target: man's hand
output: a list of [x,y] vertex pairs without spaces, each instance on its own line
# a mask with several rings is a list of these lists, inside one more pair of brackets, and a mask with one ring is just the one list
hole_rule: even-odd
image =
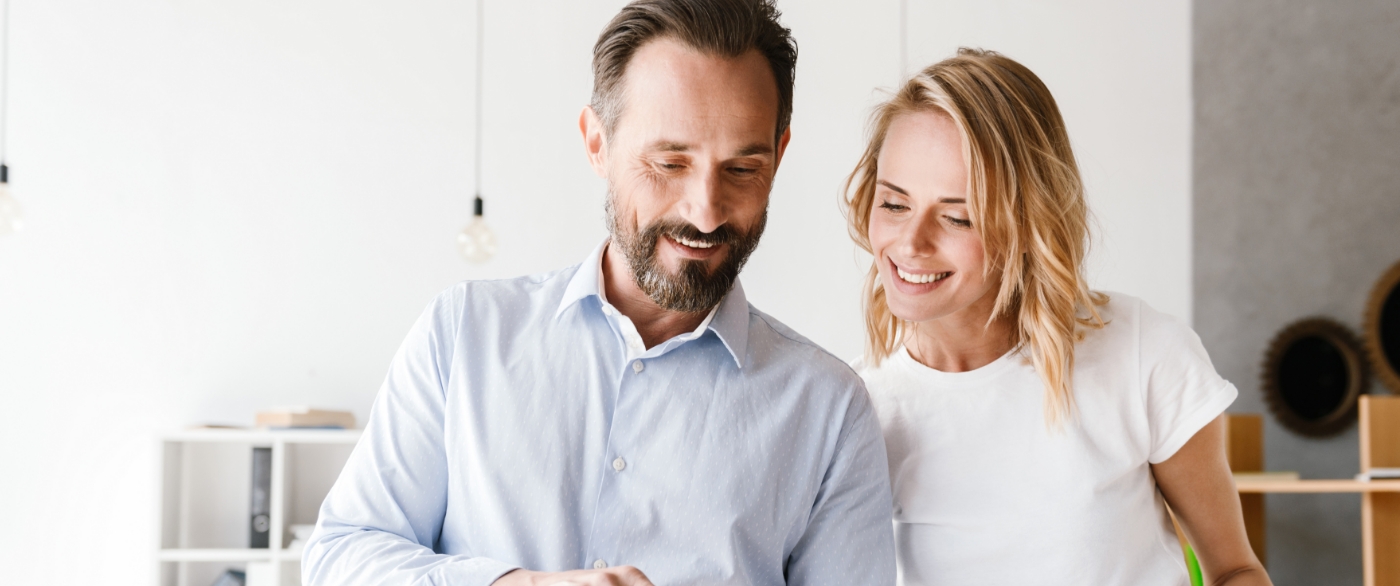
[[493,586],[655,586],[638,568],[630,566],[620,566],[620,567],[597,570],[583,570],[553,573],[515,570],[504,575],[493,583]]

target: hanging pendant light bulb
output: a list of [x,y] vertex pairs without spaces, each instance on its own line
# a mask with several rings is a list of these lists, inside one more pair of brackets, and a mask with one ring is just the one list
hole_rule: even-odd
[[486,223],[483,213],[483,200],[481,196],[482,148],[483,43],[484,19],[483,0],[477,0],[476,98],[475,103],[476,122],[475,127],[475,193],[473,217],[468,224],[458,235],[458,251],[466,261],[479,264],[490,260],[497,250],[497,244],[495,234]]
[[9,193],[8,168],[0,162],[0,238],[19,231],[23,228],[23,217],[22,210],[18,203]]
[[7,132],[8,63],[8,31],[9,25],[8,0],[3,1],[3,29],[4,37],[0,44],[3,48],[3,57],[0,57],[0,82],[4,83],[0,90],[0,238],[19,231],[23,228],[23,219],[22,210],[17,201],[9,194],[8,168],[5,164],[5,139]]
[[474,214],[468,225],[458,234],[458,250],[462,257],[469,262],[478,263],[483,263],[487,261],[495,254],[497,247],[495,234],[486,223],[483,217],[483,201],[478,195],[474,202]]

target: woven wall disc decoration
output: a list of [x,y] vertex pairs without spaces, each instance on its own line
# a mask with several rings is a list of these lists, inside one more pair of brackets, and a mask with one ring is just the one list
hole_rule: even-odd
[[1328,318],[1309,318],[1291,324],[1279,332],[1270,343],[1263,366],[1263,386],[1266,402],[1278,421],[1291,430],[1304,436],[1323,437],[1338,433],[1355,423],[1358,396],[1365,392],[1369,381],[1366,360],[1355,337],[1346,326]]
[[1363,323],[1365,346],[1378,378],[1395,393],[1400,393],[1400,262],[1396,262],[1384,273],[1372,289]]

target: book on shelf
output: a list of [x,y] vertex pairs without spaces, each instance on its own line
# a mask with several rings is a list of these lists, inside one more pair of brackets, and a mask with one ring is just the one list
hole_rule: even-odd
[[1359,481],[1366,482],[1374,480],[1389,480],[1400,479],[1400,468],[1386,467],[1388,468],[1372,468],[1367,472],[1356,475],[1355,479]]
[[1300,480],[1300,474],[1295,471],[1271,471],[1269,472],[1237,472],[1233,473],[1235,480],[1287,482],[1291,482]]
[[333,429],[355,429],[355,419],[353,413],[346,411],[342,411],[315,409],[304,406],[293,406],[291,407],[279,407],[256,413],[256,426],[262,428],[310,428]]
[[212,586],[246,586],[246,572],[236,569],[228,569],[216,579]]
[[272,459],[271,448],[253,447],[251,476],[252,484],[250,494],[250,548],[267,549],[270,544],[271,469]]

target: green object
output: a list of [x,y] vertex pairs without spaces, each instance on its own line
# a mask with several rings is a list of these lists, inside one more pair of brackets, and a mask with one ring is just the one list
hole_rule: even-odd
[[1192,586],[1203,586],[1203,576],[1196,556],[1193,550],[1189,545],[1185,545],[1184,551],[1186,563]]

